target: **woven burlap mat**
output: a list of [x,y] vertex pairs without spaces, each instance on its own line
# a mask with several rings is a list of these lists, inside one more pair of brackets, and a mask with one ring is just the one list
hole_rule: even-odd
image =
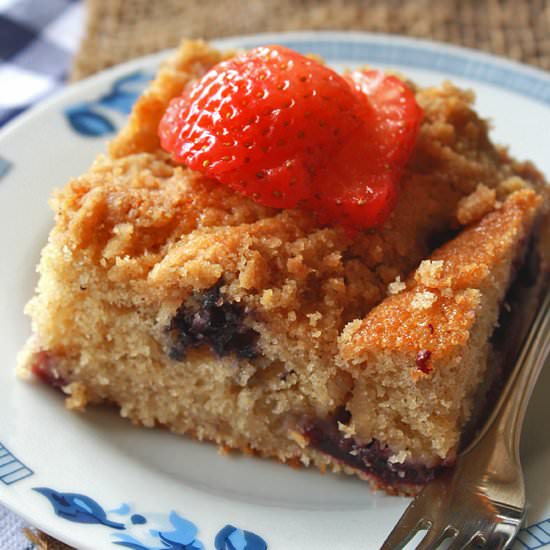
[[[76,80],[123,61],[177,45],[182,37],[213,38],[234,35],[273,31],[322,29],[333,30],[358,30],[393,33],[431,39],[480,49],[550,70],[550,0],[249,0],[87,0],[87,17],[85,35],[73,65],[72,78]],[[37,546],[43,550],[60,550],[70,548],[38,532],[36,536]]]
[[88,14],[85,37],[74,63],[73,78],[78,79],[131,58],[174,46],[184,37],[212,38],[231,35],[272,31],[307,29],[326,29],[379,31],[432,39],[476,48],[535,65],[550,70],[550,0],[199,0],[87,0]]

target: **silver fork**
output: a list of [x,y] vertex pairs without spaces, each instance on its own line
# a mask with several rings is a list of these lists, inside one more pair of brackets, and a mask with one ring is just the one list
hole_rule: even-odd
[[380,550],[394,550],[402,548],[421,530],[428,531],[415,550],[430,550],[438,547],[445,542],[448,550],[458,550],[475,544],[492,549],[505,549],[510,545],[521,526],[525,513],[525,488],[519,453],[520,434],[528,403],[538,376],[550,352],[550,291],[543,300],[522,348],[515,366],[496,406],[493,413],[478,436],[458,457],[455,467],[427,485],[408,507],[382,546]]

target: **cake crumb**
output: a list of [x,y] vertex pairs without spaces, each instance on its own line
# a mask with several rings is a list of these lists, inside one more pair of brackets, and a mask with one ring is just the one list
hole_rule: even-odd
[[317,311],[317,312],[309,314],[306,315],[309,321],[309,325],[313,327],[316,327],[319,321],[322,317],[321,313]]
[[420,264],[415,274],[416,281],[429,288],[437,288],[441,286],[441,279],[443,271],[444,261],[442,260],[423,260]]
[[338,430],[342,433],[344,434],[344,438],[346,439],[354,437],[356,433],[355,425],[352,422],[348,425],[341,422],[337,422]]
[[461,199],[458,204],[457,211],[457,218],[460,224],[465,225],[478,221],[485,215],[494,209],[496,204],[496,190],[487,188],[484,184],[479,184],[473,193]]
[[395,295],[400,293],[401,292],[406,289],[406,285],[405,282],[401,281],[400,275],[399,277],[398,275],[395,280],[388,285],[387,290],[387,294],[390,295]]
[[272,289],[267,289],[263,291],[260,301],[261,305],[267,308],[268,309],[274,306],[274,293]]
[[415,309],[429,309],[437,300],[437,295],[429,291],[421,291],[416,293],[412,301],[411,302],[411,306]]
[[388,463],[393,464],[403,464],[408,457],[408,453],[404,450],[400,450],[398,453],[394,454],[388,458]]
[[526,184],[525,180],[517,176],[513,176],[508,178],[507,178],[500,183],[498,187],[498,190],[506,195],[514,192],[520,190],[525,189],[527,185]]
[[230,447],[227,445],[223,444],[219,444],[217,448],[219,456],[227,456],[231,454],[231,447]]
[[242,387],[246,387],[248,383],[253,376],[257,371],[256,367],[254,367],[251,363],[247,362],[243,362],[239,365],[235,365],[235,374],[233,378],[236,385]]
[[74,382],[63,388],[63,391],[68,394],[68,396],[65,401],[66,408],[75,411],[83,412],[85,410],[88,400],[87,389],[85,385],[79,382]]
[[300,432],[296,430],[290,429],[288,431],[288,436],[296,443],[302,448],[306,448],[308,445],[308,439]]

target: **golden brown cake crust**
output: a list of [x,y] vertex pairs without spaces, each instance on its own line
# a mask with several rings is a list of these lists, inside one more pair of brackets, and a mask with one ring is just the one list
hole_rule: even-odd
[[[313,214],[297,210],[279,210],[263,207],[217,183],[172,162],[159,147],[156,125],[170,100],[214,64],[228,56],[200,42],[185,42],[137,103],[128,125],[111,144],[108,155],[99,157],[90,170],[57,192],[52,203],[57,218],[40,263],[41,276],[36,295],[27,307],[36,337],[21,357],[20,372],[27,372],[46,351],[57,381],[71,396],[68,405],[82,409],[87,402],[113,401],[120,406],[122,415],[147,426],[161,425],[233,448],[248,449],[285,461],[311,463],[347,471],[351,469],[307,446],[297,427],[303,417],[329,418],[338,407],[377,411],[369,421],[354,413],[357,423],[342,427],[360,438],[382,437],[393,446],[401,463],[411,457],[431,465],[452,456],[463,423],[470,413],[472,400],[448,405],[449,414],[431,422],[397,420],[402,406],[387,399],[387,415],[378,405],[388,360],[397,368],[423,349],[430,349],[431,375],[418,371],[407,379],[407,392],[438,375],[436,366],[471,341],[471,360],[486,361],[487,343],[522,232],[527,233],[547,194],[542,176],[529,163],[519,163],[489,141],[487,124],[472,110],[473,95],[449,84],[415,91],[425,114],[416,146],[402,181],[400,196],[394,212],[383,226],[352,237],[337,227],[320,227]],[[218,357],[206,346],[191,350],[179,362],[167,356],[166,331],[180,306],[214,288],[219,288],[220,300],[239,305],[245,326],[258,334],[258,358]],[[472,227],[438,251],[410,279],[406,279],[433,250],[459,232],[463,223]],[[387,363],[377,371],[364,362],[373,349]],[[461,392],[469,393],[481,375],[477,371]],[[498,281],[498,293],[487,292],[487,281]],[[435,396],[420,393],[411,400],[433,400]],[[422,323],[432,319],[433,335]],[[370,371],[379,373],[381,379],[369,379]],[[482,320],[478,308],[491,312]]]
[[470,336],[470,330],[475,320],[474,313],[479,304],[472,292],[482,290],[500,282],[494,271],[494,266],[504,265],[510,254],[514,255],[520,243],[524,241],[532,226],[542,202],[541,197],[531,190],[523,190],[514,194],[497,210],[489,214],[476,225],[463,231],[457,238],[447,243],[433,253],[429,260],[423,261],[408,281],[405,290],[386,299],[381,306],[372,310],[362,321],[353,325],[353,330],[348,326],[340,341],[341,356],[355,365],[367,349],[401,350],[417,354],[420,350],[427,349],[431,351],[431,367],[429,375],[419,370],[413,371],[415,376],[433,376],[438,361],[447,359],[457,346],[463,346]]

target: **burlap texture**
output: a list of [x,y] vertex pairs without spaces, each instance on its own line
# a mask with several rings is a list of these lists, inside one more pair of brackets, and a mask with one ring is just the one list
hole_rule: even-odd
[[32,531],[29,529],[25,529],[24,533],[30,543],[32,543],[37,550],[74,550],[70,547],[61,542],[60,542],[45,534],[37,531]]
[[[550,70],[550,0],[280,0],[87,0],[87,17],[85,35],[73,65],[72,78],[76,80],[123,61],[174,46],[184,37],[207,39],[232,35],[291,30],[356,30],[391,33],[431,39],[475,48]],[[70,548],[42,534],[38,534],[35,541],[41,550],[61,550]]]
[[72,79],[78,79],[125,60],[177,45],[182,37],[194,37],[209,38],[272,31],[315,29],[354,30],[395,33],[453,43],[483,50],[531,64],[550,70],[550,0],[199,0],[87,0],[88,15],[85,36],[73,67]]

